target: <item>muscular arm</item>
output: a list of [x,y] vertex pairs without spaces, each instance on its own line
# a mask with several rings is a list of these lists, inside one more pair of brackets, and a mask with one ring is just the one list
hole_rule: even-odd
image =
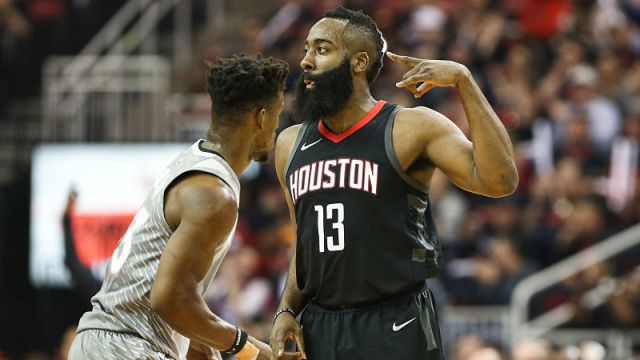
[[190,176],[182,180],[168,192],[165,210],[165,215],[168,223],[176,229],[170,238],[163,252],[150,296],[151,308],[174,329],[183,335],[199,343],[216,349],[225,350],[231,347],[236,335],[235,327],[227,323],[210,311],[199,291],[198,285],[206,275],[219,246],[233,229],[237,215],[236,204],[233,193],[223,181],[211,175],[199,173]]
[[296,271],[296,255],[294,251],[289,268],[286,281],[285,286],[280,303],[279,309],[284,308],[289,308],[293,310],[296,314],[299,314],[306,304],[306,302],[299,289],[297,284]]
[[470,72],[465,68],[460,79],[456,84],[471,130],[473,146],[472,174],[476,182],[482,184],[493,193],[488,195],[507,195],[516,190],[518,177],[515,165],[513,147],[506,130],[474,80]]
[[[279,136],[276,144],[275,157],[275,165],[278,179],[283,190],[287,201],[291,222],[295,229],[296,225],[296,221],[293,203],[286,185],[283,172],[301,126],[294,126],[284,130]],[[306,303],[297,285],[296,270],[296,256],[295,250],[289,268],[287,277],[279,308],[291,308],[298,314],[304,307]]]
[[450,61],[426,60],[394,55],[390,55],[391,59],[413,67],[396,86],[408,88],[417,98],[435,86],[457,86],[471,130],[472,143],[462,133],[449,119],[435,111],[425,108],[406,109],[398,114],[397,132],[394,127],[394,140],[398,132],[404,141],[400,145],[399,158],[404,156],[405,164],[410,163],[420,158],[424,158],[439,168],[458,186],[466,190],[488,196],[498,197],[507,195],[515,191],[518,179],[512,145],[504,127],[468,71],[464,66]]
[[[284,312],[274,320],[274,325],[272,329],[270,340],[273,353],[277,360],[292,359],[305,359],[303,338],[301,326],[291,314]],[[275,165],[278,178],[284,192],[287,202],[292,225],[296,227],[296,221],[293,202],[286,185],[283,172],[301,126],[294,126],[284,130],[278,138],[276,145],[276,154]],[[290,308],[297,314],[305,307],[306,301],[297,285],[296,270],[296,257],[295,250],[289,268],[287,279],[280,303],[279,309],[286,308]],[[285,353],[285,345],[287,340],[292,338],[296,343],[297,347],[297,351],[293,353]]]

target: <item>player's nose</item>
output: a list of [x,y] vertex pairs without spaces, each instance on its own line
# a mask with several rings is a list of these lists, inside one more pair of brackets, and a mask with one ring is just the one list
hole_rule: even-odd
[[301,68],[305,71],[311,71],[315,69],[315,68],[312,56],[311,57],[310,52],[307,52],[303,58],[300,63]]

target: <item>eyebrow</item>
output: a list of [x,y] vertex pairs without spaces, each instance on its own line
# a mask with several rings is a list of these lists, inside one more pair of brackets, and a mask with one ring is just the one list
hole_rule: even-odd
[[[332,41],[328,39],[322,38],[315,38],[317,39],[313,39],[311,42],[317,45],[317,44],[322,43],[327,43],[331,45],[336,46],[336,44]],[[309,40],[305,40],[304,45],[308,45],[310,43]]]

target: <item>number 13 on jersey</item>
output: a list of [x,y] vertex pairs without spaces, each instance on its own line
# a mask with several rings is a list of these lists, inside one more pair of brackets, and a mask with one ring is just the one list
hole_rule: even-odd
[[[317,224],[318,232],[319,250],[321,253],[325,252],[325,246],[327,251],[340,251],[344,249],[344,205],[341,203],[333,203],[325,206],[321,205],[315,205],[314,209],[317,215]],[[331,222],[333,229],[337,230],[337,238],[334,236],[325,236],[325,220]]]

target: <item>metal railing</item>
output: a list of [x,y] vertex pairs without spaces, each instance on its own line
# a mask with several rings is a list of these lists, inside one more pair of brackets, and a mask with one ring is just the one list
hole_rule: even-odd
[[[546,335],[554,329],[571,319],[575,310],[572,304],[565,304],[555,308],[533,319],[528,319],[530,299],[537,293],[593,265],[610,258],[639,244],[640,244],[640,224],[637,224],[576,254],[537,273],[521,281],[516,287],[512,295],[510,320],[511,332],[511,346],[525,339],[540,337]],[[603,298],[597,293],[603,290],[595,287],[584,300]],[[598,306],[597,300],[590,307]]]
[[443,309],[442,334],[447,350],[451,352],[455,346],[460,337],[471,334],[475,335],[489,343],[496,344],[506,344],[510,341],[509,330],[509,322],[510,310],[508,306],[448,306]]
[[[165,102],[162,96],[168,93],[172,67],[179,70],[189,65],[193,56],[194,24],[192,20],[193,0],[129,0],[120,9],[84,48],[74,57],[52,57],[47,61],[43,74],[43,94],[42,99],[43,117],[42,136],[44,140],[53,141],[151,140],[156,141],[166,139],[157,126],[151,126],[149,134],[144,134],[144,127],[152,124],[144,119],[154,118],[154,124],[164,124],[165,112],[162,108]],[[213,0],[206,3],[207,26],[220,27],[224,22],[224,0]],[[172,11],[173,17],[170,37],[163,38],[164,48],[159,43],[161,35],[158,24]],[[165,49],[170,61],[151,55],[160,53],[160,48]],[[134,127],[135,117],[143,123]]]
[[13,101],[5,113],[0,116],[0,186],[11,183],[19,173],[26,173],[31,161],[31,152],[34,145],[40,141],[41,127],[41,111],[39,99],[20,99]]
[[[100,57],[100,61],[86,70],[82,69],[77,73],[69,71],[68,63],[96,62],[96,56],[86,56],[78,57],[50,57],[45,70],[44,118],[42,138],[48,141],[154,141],[166,140],[168,131],[165,105],[169,90],[170,66],[166,58],[150,55],[126,56],[113,55]],[[67,106],[71,103],[79,106]],[[82,80],[76,81],[80,75]]]
[[565,347],[576,346],[586,341],[594,341],[603,345],[606,349],[606,359],[616,360],[633,359],[633,354],[634,344],[640,343],[640,330],[606,329],[556,329],[547,333],[541,337],[550,343],[560,347]]
[[[458,340],[465,335],[473,335],[485,342],[503,347],[505,354],[509,352],[512,329],[512,325],[510,321],[511,308],[507,306],[448,306],[443,309],[443,318],[441,324],[445,349],[451,358],[454,353]],[[558,347],[569,347],[578,346],[585,341],[594,341],[603,345],[606,349],[608,360],[632,359],[634,344],[640,344],[640,330],[606,329],[563,329],[551,330],[538,337]]]

